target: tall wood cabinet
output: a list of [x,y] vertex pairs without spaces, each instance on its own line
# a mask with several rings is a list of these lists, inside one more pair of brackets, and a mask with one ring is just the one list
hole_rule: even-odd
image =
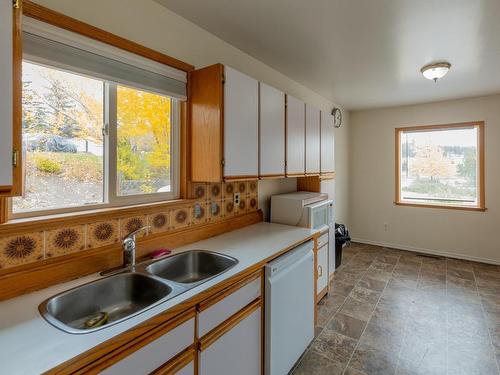
[[285,97],[284,93],[260,81],[259,86],[259,177],[285,177]]
[[294,97],[286,94],[286,176],[303,176],[305,172],[305,103]]
[[306,130],[305,134],[306,142],[306,154],[305,158],[306,162],[306,175],[318,175],[320,172],[320,110],[310,105],[306,104]]
[[20,195],[22,191],[21,156],[21,64],[22,60],[21,37],[21,2],[10,0],[0,0],[0,127],[0,196]]
[[253,179],[258,177],[258,81],[242,73],[220,64],[216,64],[205,68],[189,72],[189,87],[191,127],[191,181],[215,182],[223,180]]

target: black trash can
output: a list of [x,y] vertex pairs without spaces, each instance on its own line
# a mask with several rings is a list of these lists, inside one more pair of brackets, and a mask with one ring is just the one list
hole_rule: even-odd
[[351,238],[350,239],[349,233],[345,225],[336,223],[335,226],[335,268],[337,268],[341,265],[343,245],[350,242]]

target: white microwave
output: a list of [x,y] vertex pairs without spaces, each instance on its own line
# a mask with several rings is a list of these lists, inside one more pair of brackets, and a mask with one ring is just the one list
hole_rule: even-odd
[[334,224],[333,205],[333,201],[327,199],[327,194],[306,192],[297,192],[293,193],[275,195],[271,197],[271,222],[316,229],[319,229],[325,226],[332,228]]

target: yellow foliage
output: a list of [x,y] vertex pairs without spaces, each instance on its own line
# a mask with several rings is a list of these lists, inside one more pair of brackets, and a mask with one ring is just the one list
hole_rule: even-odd
[[452,177],[456,174],[456,166],[452,163],[450,159],[446,158],[441,148],[438,146],[427,145],[429,146],[423,146],[417,147],[416,154],[410,167],[412,172],[420,177],[429,177],[433,179]]
[[117,87],[117,124],[118,128],[117,137],[118,170],[120,174],[120,179],[142,181],[140,188],[142,192],[147,193],[153,191],[154,181],[168,179],[170,170],[171,114],[171,98],[122,86]]

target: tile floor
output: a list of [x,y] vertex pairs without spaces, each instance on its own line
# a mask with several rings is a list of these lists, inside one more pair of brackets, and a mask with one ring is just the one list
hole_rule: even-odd
[[350,248],[345,248],[342,266],[337,269],[329,294],[320,302],[316,337],[293,371],[293,375],[336,374],[354,375],[389,374],[462,375],[498,375],[500,362],[500,267],[491,265],[447,258],[436,258],[415,253],[362,244],[352,244]]

